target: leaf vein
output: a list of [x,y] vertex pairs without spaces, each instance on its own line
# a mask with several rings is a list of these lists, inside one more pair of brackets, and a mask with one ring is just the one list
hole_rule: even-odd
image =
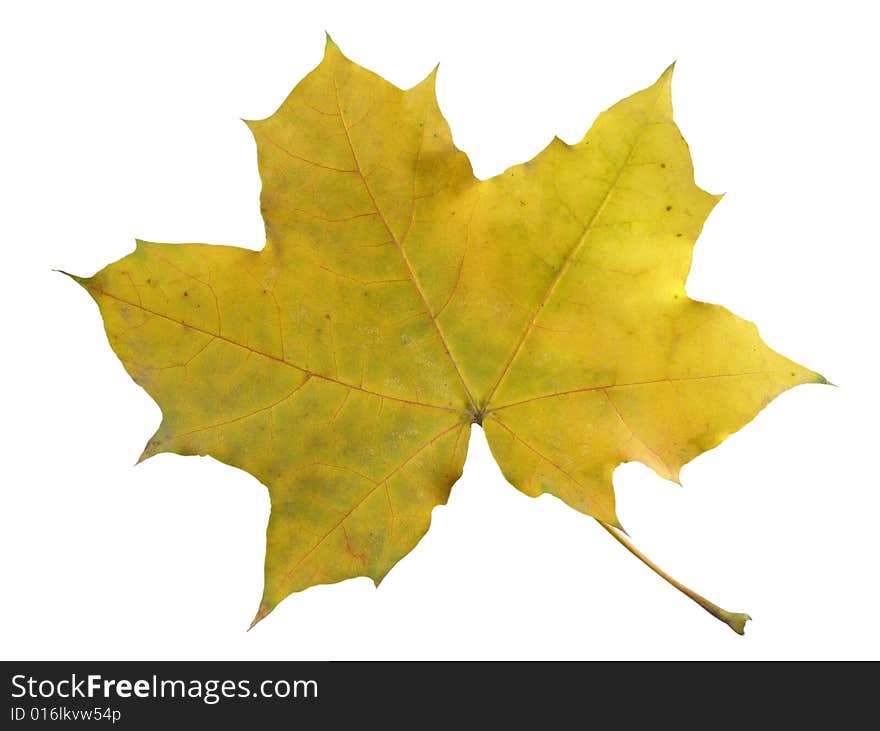
[[616,384],[608,384],[572,389],[545,394],[505,404],[488,409],[487,414],[541,400],[582,393],[653,385],[666,383],[668,384],[694,382],[717,379],[764,375],[774,375],[780,373],[776,371],[747,371],[739,373],[712,374],[707,375],[657,379]]
[[329,536],[345,522],[355,511],[381,487],[386,485],[387,481],[420,453],[429,447],[446,434],[457,428],[462,430],[469,422],[460,422],[448,427],[420,446],[388,474],[380,480],[375,482],[373,487],[366,492],[345,514],[324,533],[321,537],[290,569],[285,576],[285,580],[290,578],[303,562],[319,548]]
[[399,239],[389,224],[363,172],[363,168],[358,158],[351,137],[350,128],[346,122],[339,98],[338,86],[334,80],[337,106],[348,146],[366,192],[378,216],[398,250],[411,281],[433,326],[439,340],[463,388],[472,408],[476,411],[476,403],[450,350],[447,342],[440,329],[435,317],[419,284],[414,271],[403,247],[403,240]]
[[315,378],[381,398],[382,399],[422,407],[452,412],[461,413],[461,409],[394,396],[369,389],[323,374],[313,371],[230,338],[182,321],[165,314],[151,310],[144,306],[94,287],[90,287],[91,291],[98,295],[107,297],[189,329],[210,336],[229,344],[246,350],[254,354],[309,375]]
[[619,168],[614,178],[610,181],[608,189],[584,230],[560,266],[542,298],[532,312],[528,322],[519,337],[499,376],[491,387],[483,405],[484,410],[488,407],[495,393],[510,371],[512,365],[521,351],[528,336],[532,331],[535,323],[540,314],[596,225],[616,189],[624,171],[628,166],[644,131],[651,123],[644,123],[634,137],[627,156]]

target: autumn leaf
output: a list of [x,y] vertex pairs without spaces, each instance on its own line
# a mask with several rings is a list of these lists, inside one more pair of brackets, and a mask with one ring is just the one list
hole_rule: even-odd
[[141,459],[163,452],[212,457],[249,472],[269,488],[272,506],[267,535],[264,591],[255,623],[292,592],[361,575],[378,582],[427,532],[433,507],[445,502],[463,467],[472,423],[482,425],[493,453],[509,482],[530,497],[549,492],[598,521],[633,553],[740,633],[748,616],[725,612],[664,574],[631,546],[616,516],[611,473],[621,462],[640,461],[666,479],[677,481],[681,466],[741,427],[775,396],[792,386],[825,379],[768,349],[753,326],[721,307],[688,299],[684,286],[695,240],[718,199],[696,187],[688,148],[672,118],[669,69],[651,86],[603,112],[582,141],[570,146],[556,138],[536,158],[483,182],[474,177],[467,157],[455,147],[434,95],[434,73],[406,92],[347,60],[329,38],[324,58],[269,119],[248,122],[257,144],[267,245],[262,251],[200,244],[138,243],[134,252],[81,282],[99,305],[110,344],[131,376],[161,405],[163,419]]

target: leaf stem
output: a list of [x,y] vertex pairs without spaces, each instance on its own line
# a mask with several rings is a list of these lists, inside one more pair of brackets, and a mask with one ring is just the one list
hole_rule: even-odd
[[728,612],[673,578],[637,549],[629,540],[622,531],[601,521],[597,521],[607,532],[633,555],[658,575],[699,605],[713,616],[726,624],[737,634],[743,635],[746,622],[752,618],[746,613]]

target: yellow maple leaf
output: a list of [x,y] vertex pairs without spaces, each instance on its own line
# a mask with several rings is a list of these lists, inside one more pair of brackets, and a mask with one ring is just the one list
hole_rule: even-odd
[[775,396],[794,385],[825,380],[764,346],[755,327],[720,307],[690,300],[684,287],[695,239],[717,199],[695,186],[689,151],[672,118],[669,68],[654,85],[609,108],[576,146],[555,140],[534,159],[487,181],[477,181],[437,107],[433,74],[406,92],[346,59],[329,38],[324,58],[269,119],[248,123],[258,147],[267,246],[261,251],[200,244],[173,245],[139,242],[133,253],[80,282],[99,304],[111,345],[129,373],[160,405],[164,417],[141,459],[163,452],[208,455],[254,474],[271,492],[264,589],[256,622],[288,595],[316,584],[369,575],[377,584],[428,530],[434,506],[444,503],[463,468],[471,424],[481,424],[506,479],[529,496],[549,492],[594,518],[641,559],[740,633],[748,616],[726,612],[669,578],[628,543],[615,514],[612,472],[622,462],[639,461],[675,481],[682,465],[744,425]]

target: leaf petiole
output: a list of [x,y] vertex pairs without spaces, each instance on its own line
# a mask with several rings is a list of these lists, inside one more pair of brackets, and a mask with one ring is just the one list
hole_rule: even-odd
[[638,550],[620,530],[601,521],[597,521],[608,533],[632,554],[659,576],[699,605],[713,616],[726,624],[735,632],[740,635],[744,635],[745,623],[752,618],[748,614],[728,611],[723,609],[673,578]]

